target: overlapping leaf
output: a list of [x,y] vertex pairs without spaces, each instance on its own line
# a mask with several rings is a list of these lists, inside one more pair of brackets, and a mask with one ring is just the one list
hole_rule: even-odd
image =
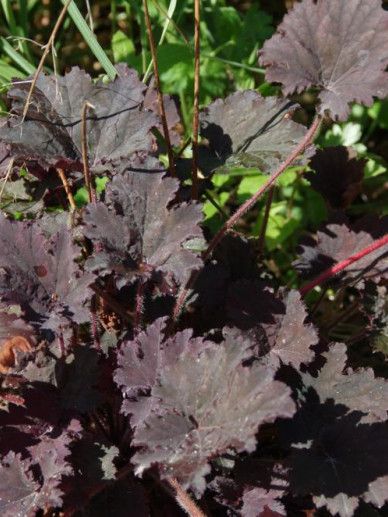
[[302,374],[303,381],[305,385],[314,389],[322,402],[332,399],[338,404],[342,404],[351,410],[366,413],[361,422],[373,422],[386,421],[388,414],[388,381],[382,378],[375,378],[373,370],[369,368],[361,369],[354,371],[350,368],[346,368],[347,356],[345,344],[337,344],[332,346],[328,352],[324,354],[326,362],[320,370],[318,376],[314,377],[308,373]]
[[123,414],[131,415],[131,425],[136,426],[144,421],[157,401],[152,395],[152,388],[157,384],[159,373],[168,359],[172,361],[179,355],[186,343],[190,341],[191,351],[198,353],[213,344],[201,338],[194,339],[190,330],[183,331],[165,341],[163,331],[166,324],[165,319],[160,318],[147,328],[146,332],[139,334],[135,340],[124,343],[118,358],[118,368],[114,378],[116,383],[120,386],[125,397],[122,407]]
[[0,468],[0,506],[1,514],[7,517],[18,515],[34,515],[37,510],[61,506],[63,501],[63,492],[60,487],[63,477],[71,475],[72,469],[66,458],[70,455],[69,444],[76,435],[77,424],[70,424],[71,432],[64,432],[54,439],[44,435],[39,443],[30,447],[30,458],[22,459],[20,455],[11,451],[3,458]]
[[88,286],[93,280],[92,274],[83,274],[75,260],[80,254],[79,248],[73,244],[69,230],[65,226],[59,227],[51,239],[45,238],[36,223],[20,222],[12,222],[0,217],[0,266],[2,270],[0,278],[0,296],[3,301],[20,304],[25,311],[25,317],[45,328],[55,330],[71,321],[81,323],[88,320],[89,314],[84,304],[90,297]]
[[364,168],[366,163],[366,159],[357,159],[357,153],[351,148],[339,146],[326,148],[317,151],[310,163],[310,167],[314,170],[314,173],[308,173],[306,176],[313,188],[319,192],[328,202],[330,206],[336,209],[347,208],[361,191]]
[[328,110],[332,117],[345,120],[349,112],[348,104],[353,100],[370,106],[374,96],[382,98],[387,94],[388,75],[385,71],[388,61],[388,13],[382,9],[380,0],[348,0],[344,2],[336,0],[304,0],[300,3],[295,3],[292,11],[286,15],[273,37],[264,44],[260,57],[260,64],[268,66],[266,77],[268,81],[281,83],[285,95],[295,92],[300,92],[312,86],[317,87],[321,90],[319,96],[321,103],[319,108],[320,114]]
[[[305,277],[315,276],[331,266],[352,256],[370,245],[377,239],[388,233],[388,217],[379,218],[372,216],[362,219],[352,226],[346,221],[329,224],[317,233],[315,238],[307,240],[300,247],[299,257],[293,264],[297,271]],[[361,259],[348,266],[341,276],[349,280],[359,278],[365,279],[370,278],[376,280],[381,277],[385,277],[388,269],[388,244],[366,255]]]
[[[220,345],[191,339],[186,331],[172,340],[167,339],[163,347],[163,358],[157,371],[157,380],[151,389],[151,396],[155,401],[147,411],[143,422],[136,427],[133,443],[142,449],[132,458],[139,474],[156,462],[162,474],[175,476],[186,486],[191,486],[200,493],[205,487],[203,476],[210,471],[208,460],[232,447],[238,451],[253,451],[256,442],[255,435],[259,426],[265,422],[270,422],[281,416],[292,416],[294,408],[288,389],[284,384],[273,380],[274,372],[269,368],[255,363],[249,367],[242,366],[242,362],[251,356],[249,349],[240,342],[226,341]],[[115,381],[124,386],[124,394],[129,378],[129,389],[134,389],[131,385],[131,360],[127,355],[121,360],[119,374]],[[145,359],[152,362],[149,369],[144,365],[146,371],[151,372],[143,382],[153,381],[155,374],[155,353],[146,352]],[[153,340],[148,348],[158,350],[158,344],[154,345],[155,337],[148,334],[142,336],[143,341]],[[138,387],[140,371],[136,367],[135,382]],[[140,354],[134,351],[129,354]]]
[[138,275],[149,275],[155,271],[161,271],[179,283],[183,283],[193,269],[197,269],[201,264],[200,259],[192,252],[184,248],[184,243],[190,239],[202,235],[199,223],[202,218],[200,207],[195,204],[183,203],[172,208],[167,207],[173,200],[178,188],[178,182],[171,178],[163,178],[163,173],[145,173],[125,171],[120,174],[116,174],[112,182],[108,184],[106,191],[106,205],[101,203],[87,207],[84,219],[85,223],[85,235],[98,245],[95,254],[87,263],[87,267],[93,271],[114,272],[118,275],[120,285]]
[[151,150],[153,143],[151,128],[158,125],[158,117],[150,111],[143,108],[145,85],[140,82],[135,71],[122,66],[118,70],[118,75],[113,82],[106,84],[101,81],[93,83],[91,77],[78,68],[74,68],[64,76],[48,76],[40,74],[31,98],[26,116],[23,122],[22,114],[30,86],[29,82],[15,84],[8,94],[11,115],[0,124],[0,142],[7,144],[10,149],[10,154],[18,164],[38,164],[46,169],[50,167],[68,167],[79,170],[82,162],[81,142],[82,124],[82,112],[86,101],[94,107],[89,109],[86,122],[90,165],[97,171],[107,169],[107,163],[141,150]]
[[[306,128],[300,124],[294,122],[284,115],[297,106],[293,103],[273,97],[262,98],[256,91],[245,91],[235,93],[222,100],[218,99],[207,107],[200,115],[201,135],[209,141],[208,156],[203,149],[202,157],[204,169],[214,170],[221,167],[225,169],[238,166],[259,169],[265,173],[272,173],[297,145],[306,133]],[[311,155],[311,148],[306,152],[306,156]]]
[[[336,406],[337,417],[327,411],[328,407],[327,404],[317,406],[315,414],[307,411],[304,416],[300,415],[299,424],[311,429],[313,424],[317,428],[308,442],[294,443],[288,463],[290,467],[290,489],[293,494],[313,495],[314,502],[319,507],[326,506],[333,515],[338,514],[342,517],[351,517],[358,506],[360,499],[375,500],[380,507],[387,497],[387,491],[384,495],[381,491],[386,485],[388,451],[386,438],[387,428],[386,423],[365,424],[359,423],[360,413],[352,412],[345,416],[338,410],[344,406]],[[312,424],[311,420],[317,416],[319,411],[321,423],[316,422]]]
[[284,314],[280,315],[275,313],[274,316],[275,324],[267,323],[262,324],[265,331],[270,357],[275,363],[280,361],[286,364],[291,364],[298,369],[302,363],[307,364],[314,358],[314,351],[310,348],[318,343],[318,336],[316,331],[311,324],[305,323],[307,316],[307,312],[298,291],[292,290],[284,296]]
[[243,496],[243,505],[241,511],[242,517],[280,517],[285,515],[285,510],[283,505],[278,498],[282,496],[283,492],[281,489],[277,490],[267,490],[260,488],[253,488],[245,492]]

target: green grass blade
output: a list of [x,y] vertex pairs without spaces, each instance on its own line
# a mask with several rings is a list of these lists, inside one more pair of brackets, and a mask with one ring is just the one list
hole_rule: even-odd
[[1,45],[3,50],[11,59],[14,63],[20,67],[23,71],[29,75],[32,75],[35,71],[36,68],[32,65],[20,54],[13,48],[5,38],[0,38]]
[[17,35],[18,31],[17,30],[17,26],[11,4],[9,0],[1,0],[1,4],[3,9],[6,21],[8,25],[10,31],[12,35]]
[[261,74],[265,74],[265,69],[247,65],[246,64],[221,58],[213,54],[202,53],[202,57],[212,60],[216,60],[222,62],[231,66],[232,67],[241,68],[245,70]]
[[[75,3],[71,2],[68,8],[68,13],[82,35],[91,50],[111,80],[113,80],[117,73],[112,63],[98,42],[95,36],[86,22]],[[62,4],[66,4],[66,0],[61,0]]]
[[[16,38],[22,38],[26,36],[25,28],[16,21],[10,0],[1,0],[1,4],[8,27],[9,33]],[[28,47],[27,42],[22,39],[19,42],[20,48],[22,52],[27,58],[31,60],[32,58]]]
[[24,76],[25,74],[21,72],[4,61],[4,60],[0,59],[0,76],[5,80],[3,81],[9,83],[11,82],[13,78]]

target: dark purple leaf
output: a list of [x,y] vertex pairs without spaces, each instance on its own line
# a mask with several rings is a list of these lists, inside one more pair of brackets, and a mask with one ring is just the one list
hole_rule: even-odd
[[331,147],[320,150],[319,149],[310,162],[310,166],[314,171],[314,173],[309,173],[305,176],[310,182],[313,188],[318,191],[333,208],[338,209],[345,208],[350,205],[355,198],[360,194],[362,187],[362,183],[366,161],[365,159],[357,159],[357,154],[352,148],[340,147]]
[[292,11],[287,15],[279,26],[275,35],[265,43],[260,54],[260,64],[267,67],[266,80],[281,83],[284,95],[302,91],[312,86],[321,89],[319,96],[321,103],[319,111],[322,115],[327,109],[333,118],[345,120],[349,112],[348,104],[353,101],[368,105],[372,104],[374,96],[382,98],[387,94],[388,75],[385,71],[388,61],[388,13],[381,8],[381,0],[349,0],[345,2],[336,0],[304,0],[300,3],[295,3]]
[[[263,173],[272,173],[297,145],[306,133],[306,128],[300,124],[294,122],[284,115],[297,106],[293,103],[272,97],[263,97],[257,92],[249,91],[237,92],[224,99],[218,99],[207,107],[200,115],[202,136],[208,140],[210,156],[213,170],[221,167],[226,170],[233,167],[244,167],[260,169]],[[306,156],[311,155],[312,147],[307,151]]]
[[5,517],[14,517],[15,515],[32,516],[36,508],[35,503],[36,493],[39,489],[39,484],[33,477],[31,470],[31,460],[22,460],[20,456],[11,451],[3,459],[0,469],[0,508],[1,514]]
[[173,201],[178,188],[178,182],[171,178],[163,178],[163,174],[124,172],[116,175],[106,189],[106,201],[108,206],[100,204],[88,206],[84,217],[85,225],[85,235],[99,246],[92,258],[88,260],[87,267],[93,271],[112,272],[118,273],[120,286],[137,275],[149,275],[155,271],[161,271],[179,284],[184,283],[188,278],[192,270],[200,268],[201,259],[188,249],[185,249],[185,244],[189,239],[203,236],[199,224],[203,216],[199,205],[183,203],[168,209],[168,205]]
[[1,514],[5,516],[13,516],[18,515],[33,516],[38,509],[44,510],[62,505],[63,492],[60,487],[62,477],[72,475],[72,469],[66,458],[71,454],[68,445],[73,439],[78,437],[79,425],[75,422],[69,425],[69,431],[65,431],[56,438],[51,438],[47,435],[42,436],[39,443],[30,447],[29,451],[31,459],[23,459],[12,451],[3,458],[0,470],[0,506]]
[[265,282],[251,279],[252,280],[242,280],[230,283],[227,295],[226,309],[229,317],[235,326],[243,330],[254,328],[261,324],[266,324],[275,323],[275,317],[284,315],[285,309],[284,305],[281,300],[274,295],[273,291]]
[[51,349],[45,352],[41,351],[36,354],[33,361],[30,361],[24,369],[20,372],[29,382],[36,383],[45,383],[58,390],[59,406],[64,410],[70,410],[83,413],[91,411],[101,402],[101,394],[98,389],[101,373],[98,363],[98,355],[95,350],[86,346],[77,346],[72,348],[71,352],[66,355],[66,359],[57,357]]
[[[325,405],[321,405],[318,409],[323,417],[321,426],[317,430],[312,439],[305,443],[294,443],[291,456],[288,461],[290,468],[290,487],[291,493],[304,495],[311,494],[318,507],[327,506],[331,513],[345,517],[353,515],[354,509],[358,506],[360,497],[367,500],[378,495],[388,473],[387,465],[388,451],[386,439],[387,423],[359,424],[359,413],[352,413],[337,419],[325,418]],[[310,422],[304,419],[304,425],[311,426]]]
[[185,343],[190,342],[192,350],[198,352],[212,345],[211,343],[200,338],[194,339],[190,330],[186,330],[165,341],[163,333],[166,322],[162,317],[148,327],[146,332],[142,332],[132,341],[124,342],[118,357],[118,368],[114,377],[116,384],[120,386],[125,397],[122,407],[122,412],[127,415],[132,415],[131,424],[135,426],[143,422],[150,412],[153,406],[157,401],[151,394],[152,388],[156,385],[160,371],[167,359],[177,357],[183,349]]
[[[252,355],[247,344],[230,340],[218,345],[196,339],[192,340],[189,333],[185,332],[166,340],[163,349],[163,359],[157,373],[157,381],[151,389],[151,397],[155,402],[149,407],[143,423],[136,426],[133,445],[142,447],[132,460],[137,466],[137,472],[141,473],[156,462],[163,476],[175,475],[185,487],[190,486],[200,493],[206,488],[203,477],[210,469],[208,462],[210,458],[231,448],[241,451],[252,451],[256,444],[255,435],[260,424],[273,421],[280,416],[291,416],[295,409],[285,384],[273,380],[274,371],[269,368],[255,363],[248,367],[242,366],[242,362]],[[121,359],[121,369],[116,380],[120,385],[126,379],[125,362]],[[155,336],[146,338],[155,341]],[[154,378],[153,373],[147,377]]]
[[314,358],[314,352],[310,348],[318,343],[318,335],[312,324],[304,324],[307,314],[305,306],[298,291],[292,290],[284,296],[284,314],[273,313],[275,323],[263,323],[270,355],[272,361],[278,364],[279,360],[283,363],[299,368],[302,363],[307,364]]
[[267,490],[260,488],[247,489],[243,496],[243,505],[241,511],[242,517],[280,517],[286,515],[283,504],[278,500],[284,494],[282,489],[275,489]]
[[79,324],[89,320],[89,312],[83,304],[92,296],[88,287],[93,281],[93,275],[83,273],[74,261],[80,253],[80,249],[72,243],[70,231],[64,226],[58,229],[51,239],[46,239],[42,234],[37,224],[28,222],[12,222],[0,217],[0,240],[1,244],[0,259],[0,266],[3,270],[0,279],[0,296],[4,301],[20,304],[27,314],[26,315],[44,328],[55,330],[71,321]]
[[314,377],[307,373],[301,375],[305,386],[313,388],[319,396],[321,402],[332,399],[337,404],[341,404],[347,407],[351,411],[360,411],[366,414],[361,421],[364,422],[377,422],[387,420],[388,402],[388,381],[382,378],[375,378],[373,370],[369,368],[361,369],[354,371],[350,368],[346,368],[347,356],[345,344],[336,344],[331,347],[327,353],[323,354],[326,360],[319,372],[318,377]]
[[118,75],[113,82],[106,84],[101,81],[93,83],[91,77],[78,68],[74,68],[64,76],[47,76],[40,74],[32,96],[27,115],[22,122],[22,113],[30,86],[29,82],[15,84],[8,94],[9,101],[11,105],[11,115],[0,124],[0,141],[9,145],[12,156],[17,163],[38,164],[45,169],[52,167],[64,167],[82,171],[81,134],[82,111],[86,101],[94,107],[89,109],[87,123],[89,162],[95,172],[102,172],[108,168],[107,164],[140,150],[151,150],[154,141],[150,131],[152,127],[158,125],[158,117],[142,107],[146,85],[140,82],[135,71],[122,66],[118,68]]
[[380,508],[387,502],[388,498],[388,475],[378,478],[369,484],[368,491],[365,497],[364,495],[364,500],[371,503],[378,508]]

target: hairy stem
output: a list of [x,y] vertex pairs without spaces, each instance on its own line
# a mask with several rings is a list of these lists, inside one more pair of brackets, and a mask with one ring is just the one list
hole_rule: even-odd
[[166,480],[176,500],[180,507],[187,513],[189,517],[206,517],[202,511],[195,503],[190,496],[182,487],[179,483],[176,478],[170,477]]
[[204,260],[208,259],[216,247],[230,229],[253,207],[261,196],[270,188],[274,185],[279,177],[312,142],[320,126],[321,120],[320,116],[316,116],[312,124],[302,140],[286,159],[279,167],[275,173],[271,175],[265,184],[233,214],[220,230],[217,233],[210,242],[208,247],[204,255]]
[[61,180],[68,199],[68,201],[72,210],[76,210],[76,204],[72,193],[68,182],[65,174],[64,170],[60,168],[57,168],[57,173]]
[[198,200],[198,144],[199,122],[199,104],[200,82],[200,0],[195,0],[194,5],[194,82],[194,95],[193,118],[193,123],[192,150],[193,154],[192,163],[192,200]]
[[23,122],[28,112],[34,88],[35,88],[38,77],[44,65],[44,63],[51,48],[53,48],[54,42],[58,31],[64,19],[69,6],[72,0],[67,0],[60,13],[47,43],[43,48],[44,50],[41,58],[31,83],[30,87],[25,103],[22,114],[22,122]]
[[[313,141],[320,127],[321,121],[321,117],[317,115],[314,119],[309,129],[301,141],[274,173],[260,189],[237,210],[226,222],[209,243],[207,250],[204,252],[203,257],[204,262],[211,257],[214,250],[226,234],[237,222],[245,214],[253,207],[261,196],[275,184],[278,178]],[[172,316],[174,321],[178,318],[182,310],[188,294],[199,275],[200,270],[192,274],[184,289],[180,292],[174,308]]]
[[169,170],[172,177],[176,177],[174,158],[169,132],[163,97],[161,89],[160,79],[158,65],[156,48],[152,30],[148,7],[148,3],[147,0],[143,0],[143,5],[146,25],[152,59],[155,78],[155,82],[160,113],[163,128],[165,143],[166,143],[169,162]]
[[338,273],[342,271],[355,262],[356,262],[385,245],[388,245],[388,234],[383,237],[375,241],[370,245],[346,259],[327,269],[317,277],[300,289],[300,292],[303,297],[310,291],[315,287],[322,284],[332,277]]

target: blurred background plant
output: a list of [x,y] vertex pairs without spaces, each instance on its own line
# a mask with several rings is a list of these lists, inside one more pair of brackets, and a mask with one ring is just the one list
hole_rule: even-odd
[[[265,82],[264,71],[257,66],[257,53],[265,39],[269,38],[286,11],[294,2],[290,0],[203,0],[201,24],[201,107],[238,89],[253,88],[266,95],[279,93],[277,88]],[[86,1],[71,2],[44,67],[47,72],[64,73],[73,66],[83,67],[94,77],[114,77],[114,64],[123,62],[136,69],[143,80],[149,80],[153,74],[141,1],[135,0],[103,0],[96,2]],[[350,120],[342,124],[326,124],[318,142],[321,147],[341,145],[353,147],[359,156],[367,160],[361,193],[348,210],[350,217],[375,212],[388,214],[388,181],[386,176],[388,155],[388,101],[376,101],[370,109],[354,104]],[[158,43],[157,53],[163,91],[172,95],[180,108],[182,141],[190,138],[194,83],[193,0],[148,0],[155,38]],[[290,264],[295,255],[295,247],[304,231],[315,230],[326,216],[327,209],[320,194],[313,190],[295,167],[284,175],[274,193],[265,234],[264,254],[272,252],[268,264],[274,274],[293,285],[294,273]],[[13,79],[24,80],[35,71],[65,0],[1,0],[0,23],[0,91],[5,93]],[[234,168],[223,174],[215,174],[208,181],[208,195],[213,199],[204,203],[205,224],[211,232],[217,231],[227,215],[257,190],[265,178],[258,169]],[[257,238],[263,225],[265,199],[235,229]],[[314,96],[306,94],[295,98],[302,106],[295,116],[307,124]],[[5,112],[7,108],[1,99],[0,109]],[[0,205],[9,202],[3,195]],[[190,157],[190,145],[185,152]]]

